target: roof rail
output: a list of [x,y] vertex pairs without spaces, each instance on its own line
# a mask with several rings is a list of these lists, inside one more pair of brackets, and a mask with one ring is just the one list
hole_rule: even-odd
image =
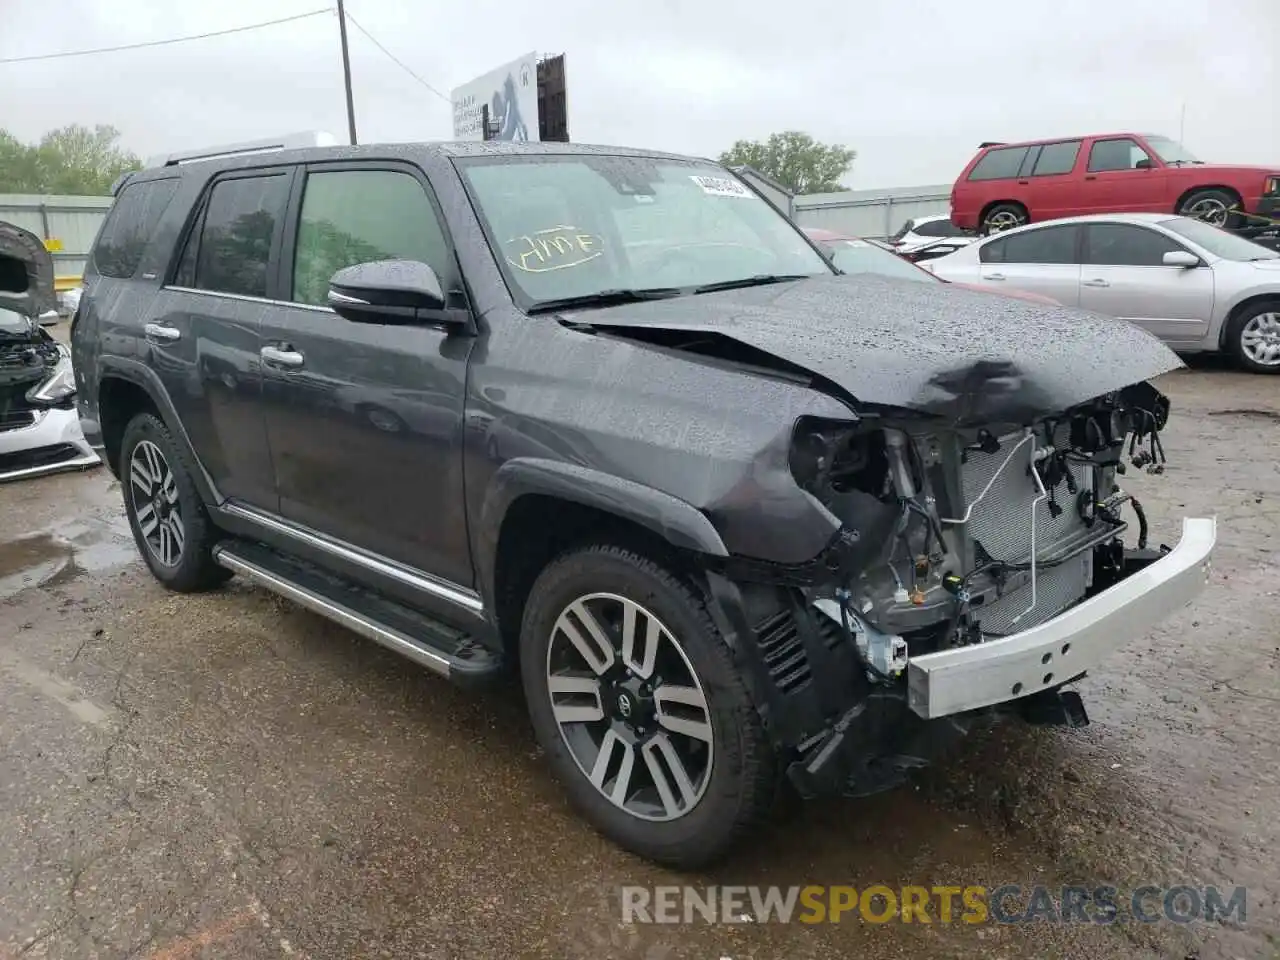
[[985,149],[991,147],[1002,146],[1006,145],[1006,142],[996,141],[986,141],[979,144],[979,149]]
[[331,134],[321,131],[311,131],[252,141],[204,148],[153,156],[148,161],[148,167],[168,166],[219,158],[224,158],[311,147],[337,146],[337,139]]

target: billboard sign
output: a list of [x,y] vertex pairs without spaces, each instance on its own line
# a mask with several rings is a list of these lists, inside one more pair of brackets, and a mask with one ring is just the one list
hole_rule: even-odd
[[482,107],[488,104],[490,123],[495,129],[492,139],[538,141],[540,137],[539,128],[537,55],[535,51],[456,88],[451,93],[453,112],[453,135],[456,140],[483,140]]

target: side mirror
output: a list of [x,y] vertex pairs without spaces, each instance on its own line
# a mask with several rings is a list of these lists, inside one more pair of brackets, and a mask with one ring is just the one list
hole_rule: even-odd
[[424,322],[444,322],[452,319],[445,309],[445,297],[438,277],[429,265],[417,261],[401,260],[386,260],[353,265],[336,272],[330,279],[327,304],[341,316],[354,322],[390,324]]
[[1135,169],[1153,169],[1155,164],[1148,158],[1144,158],[1137,161],[1134,165]]
[[52,326],[59,322],[60,318],[60,314],[55,310],[48,310],[38,316],[38,321],[41,326]]
[[1200,258],[1193,254],[1187,251],[1170,251],[1163,254],[1162,261],[1164,265],[1168,266],[1184,268],[1191,268],[1198,267],[1201,263]]

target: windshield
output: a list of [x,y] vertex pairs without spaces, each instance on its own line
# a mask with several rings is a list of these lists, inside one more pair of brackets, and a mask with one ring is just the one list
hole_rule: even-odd
[[1235,261],[1252,261],[1280,259],[1280,254],[1260,245],[1199,220],[1183,217],[1162,221],[1162,226],[1197,244],[1216,256]]
[[1168,138],[1159,136],[1146,136],[1146,140],[1148,144],[1166,164],[1187,163],[1199,163],[1201,162],[1179,143]]
[[873,273],[891,277],[928,283],[942,281],[938,278],[897,255],[863,240],[847,239],[823,241],[833,252],[833,262],[845,274]]
[[712,164],[642,157],[572,155],[488,158],[459,164],[515,299],[525,307],[622,290],[666,290],[674,294],[709,285],[768,278],[830,274],[830,267],[797,229],[774,208],[721,167]]

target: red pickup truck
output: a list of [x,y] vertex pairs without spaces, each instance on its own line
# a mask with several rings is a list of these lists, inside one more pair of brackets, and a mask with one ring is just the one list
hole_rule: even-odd
[[956,181],[951,192],[951,219],[957,226],[986,234],[1035,221],[1108,212],[1178,213],[1225,227],[1264,226],[1280,217],[1280,164],[1270,167],[1206,164],[1196,159],[1178,143],[1162,136],[1117,133],[1013,143],[984,143]]

